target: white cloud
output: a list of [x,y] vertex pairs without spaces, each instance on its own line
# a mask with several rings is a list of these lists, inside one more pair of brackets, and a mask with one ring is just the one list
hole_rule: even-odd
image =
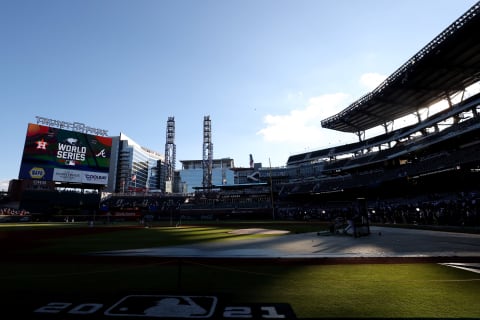
[[9,184],[10,180],[0,180],[0,191],[8,191]]
[[387,77],[387,76],[376,73],[364,73],[360,78],[360,84],[364,87],[369,90],[373,90],[384,81]]
[[[322,128],[321,121],[343,110],[351,103],[349,94],[339,93],[327,94],[310,98],[305,107],[293,110],[286,114],[275,115],[271,114],[266,115],[263,119],[265,126],[256,133],[264,138],[262,139],[268,143],[276,143],[288,148],[293,148],[300,150],[321,148],[354,142],[358,139],[355,135]],[[370,91],[376,88],[380,83],[386,79],[386,76],[376,73],[365,73],[360,77],[359,81],[360,85]],[[304,98],[302,91],[288,94],[287,99],[292,103],[300,101]]]
[[257,134],[263,136],[264,141],[268,142],[283,143],[294,144],[297,148],[312,147],[329,144],[326,140],[329,134],[339,135],[331,130],[322,128],[320,121],[340,111],[346,107],[348,95],[343,93],[335,93],[309,98],[306,108],[292,110],[289,114],[281,115],[267,115],[264,119],[265,127],[257,132]]

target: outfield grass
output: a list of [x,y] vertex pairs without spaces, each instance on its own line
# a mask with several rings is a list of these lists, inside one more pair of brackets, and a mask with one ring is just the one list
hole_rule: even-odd
[[[65,299],[71,295],[84,297],[145,292],[178,293],[219,295],[235,303],[260,302],[289,303],[298,318],[354,317],[399,318],[426,317],[431,318],[480,318],[480,306],[477,301],[480,294],[480,275],[436,264],[425,263],[407,264],[360,264],[316,265],[245,263],[240,264],[204,262],[186,259],[173,259],[169,261],[144,261],[137,263],[94,263],[90,260],[84,263],[72,263],[65,261],[39,261],[35,264],[18,261],[0,263],[0,294],[4,297],[0,303],[5,304],[14,303],[10,299],[50,296]],[[109,232],[65,236],[61,239],[55,238],[35,239],[23,253],[50,256],[83,253],[94,251],[176,245],[204,241],[232,241],[260,235],[233,235],[227,232],[238,227],[253,227],[238,223],[229,225],[209,226],[158,227],[146,228],[136,227],[128,229],[111,226]],[[85,226],[73,224],[56,224],[52,226],[31,225],[27,228],[84,228]],[[8,232],[15,232],[16,226],[0,225],[0,234],[3,241],[8,241]],[[298,231],[306,226],[295,226],[288,224],[269,225],[270,228]],[[266,223],[255,226],[264,228]]]
[[467,272],[433,264],[317,265],[300,266],[226,265],[199,264],[183,260],[181,267],[175,263],[166,265],[158,264],[127,265],[95,264],[42,264],[35,266],[16,264],[1,267],[2,296],[25,296],[38,297],[45,295],[62,297],[73,294],[86,295],[90,292],[100,295],[113,295],[118,292],[156,292],[169,293],[186,292],[190,294],[217,295],[226,296],[231,302],[266,302],[289,303],[299,318],[326,317],[382,317],[480,318],[478,299],[480,291],[480,279]]

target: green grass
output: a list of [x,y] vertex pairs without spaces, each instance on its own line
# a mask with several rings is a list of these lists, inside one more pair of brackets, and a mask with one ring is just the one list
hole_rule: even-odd
[[[51,238],[41,239],[34,246],[24,249],[23,254],[77,254],[100,251],[128,249],[137,249],[142,248],[181,245],[210,241],[219,241],[266,237],[272,236],[270,235],[253,234],[251,235],[237,235],[229,233],[234,228],[226,228],[207,226],[158,227],[145,228],[141,226],[137,226],[127,229],[123,228],[112,232],[97,232],[99,228],[103,228],[107,231],[116,227],[103,227],[85,228],[85,234],[72,236],[62,238],[60,242],[57,237]],[[67,228],[73,228],[71,225]]]
[[[66,299],[70,294],[86,297],[104,295],[109,296],[126,293],[157,292],[170,294],[181,293],[224,296],[233,303],[268,302],[289,303],[298,318],[348,317],[389,318],[480,318],[480,307],[477,300],[480,295],[480,275],[436,264],[423,263],[403,264],[315,265],[248,263],[243,264],[204,262],[186,259],[173,259],[169,261],[156,261],[132,263],[79,263],[40,261],[34,264],[17,261],[0,263],[0,294],[4,297],[1,304],[7,304],[10,299],[50,296]],[[59,255],[83,253],[94,251],[176,245],[208,241],[235,241],[253,236],[236,236],[227,232],[238,227],[269,227],[297,232],[308,229],[305,225],[260,223],[255,225],[237,222],[231,224],[183,226],[179,228],[164,226],[149,228],[138,227],[127,229],[117,226],[105,226],[110,232],[67,236],[61,239],[53,238],[34,241],[29,249],[24,251],[25,255]],[[5,241],[17,227],[1,225],[0,236]],[[56,224],[52,226],[29,225],[30,228],[62,228]],[[83,228],[84,226],[64,224],[67,228]]]
[[[0,233],[31,230],[32,231],[50,230],[54,231],[64,229],[72,230],[72,237],[63,237],[60,242],[56,237],[41,239],[33,246],[23,249],[23,253],[60,254],[83,253],[97,251],[143,248],[179,245],[208,241],[220,241],[264,237],[269,237],[273,235],[254,234],[250,235],[240,235],[230,234],[229,231],[241,228],[258,228],[286,230],[294,233],[313,232],[323,228],[322,224],[271,222],[258,221],[254,223],[233,221],[234,222],[222,222],[214,223],[196,222],[192,224],[185,224],[178,227],[171,227],[169,223],[156,223],[150,228],[144,228],[140,225],[135,223],[100,224],[88,229],[85,223],[64,223],[0,224]],[[84,234],[77,236],[73,229],[84,229]],[[98,233],[98,229],[111,232]]]
[[55,239],[48,240],[44,244],[46,245],[39,251],[48,252],[53,252],[57,254],[64,253],[82,253],[96,251],[127,249],[168,246],[185,244],[203,241],[213,241],[229,237],[228,233],[229,229],[202,228],[198,227],[190,228],[179,228],[164,227],[160,228],[139,228],[128,230],[116,231],[114,234],[110,233],[83,235],[69,238],[60,242]]
[[165,293],[187,292],[191,294],[212,294],[226,296],[233,302],[282,302],[289,303],[299,318],[312,317],[397,317],[476,318],[480,317],[478,298],[480,291],[480,280],[467,272],[433,264],[326,265],[304,266],[227,265],[199,264],[183,260],[181,267],[177,264],[114,265],[70,264],[40,264],[33,272],[31,266],[13,264],[2,268],[2,297],[17,293],[16,297],[27,290],[31,296],[52,295],[66,292],[86,295],[90,291],[99,294],[112,295],[118,292],[128,292],[157,291]]

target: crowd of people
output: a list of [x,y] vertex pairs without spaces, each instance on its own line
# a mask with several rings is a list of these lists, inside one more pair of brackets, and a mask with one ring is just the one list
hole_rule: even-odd
[[370,211],[370,219],[372,222],[396,224],[440,225],[448,226],[462,226],[466,227],[480,226],[480,199],[477,193],[460,193],[460,194],[438,197],[432,196],[432,198],[419,201],[387,202],[378,202]]
[[[398,224],[452,226],[469,227],[480,227],[480,192],[458,193],[425,195],[417,198],[407,198],[372,200],[365,203],[364,211],[370,223],[383,224]],[[333,221],[339,217],[347,221],[359,208],[359,204],[354,201],[345,201],[330,203],[306,203],[302,205],[291,203],[276,206],[277,218],[289,220],[310,220]]]

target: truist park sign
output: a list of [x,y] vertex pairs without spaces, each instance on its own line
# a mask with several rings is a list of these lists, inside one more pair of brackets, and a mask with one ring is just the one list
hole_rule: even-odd
[[89,134],[104,136],[108,135],[107,130],[100,129],[91,127],[79,122],[71,122],[63,121],[52,119],[36,116],[37,124],[68,130]]

